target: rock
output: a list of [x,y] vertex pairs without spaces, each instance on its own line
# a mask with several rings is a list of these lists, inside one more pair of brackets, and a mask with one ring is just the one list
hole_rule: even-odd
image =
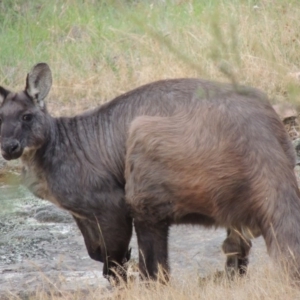
[[35,230],[27,229],[29,230],[24,230],[12,233],[8,235],[10,239],[15,239],[20,241],[22,240],[31,241],[29,240],[42,241],[51,241],[53,237],[53,236],[49,231],[45,230]]
[[68,212],[61,209],[51,204],[52,205],[48,205],[38,208],[34,216],[35,219],[40,222],[47,222],[64,223],[68,223],[73,222],[73,218],[72,217]]
[[290,103],[286,102],[282,103],[280,103],[273,105],[273,107],[276,112],[280,117],[283,121],[288,118],[295,117],[299,116],[298,115],[296,108]]
[[285,128],[292,140],[299,138],[300,134],[300,129],[299,114],[296,108],[293,104],[286,102],[284,103],[279,103],[275,105],[273,105],[274,110],[275,110],[281,119],[285,126]]

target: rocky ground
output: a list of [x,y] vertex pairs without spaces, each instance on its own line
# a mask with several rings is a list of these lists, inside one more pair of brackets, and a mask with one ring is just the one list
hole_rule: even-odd
[[[10,299],[20,299],[19,297],[26,299],[28,295],[40,290],[49,290],[58,292],[65,291],[75,292],[101,286],[105,289],[109,287],[108,283],[102,276],[102,264],[89,259],[82,237],[72,218],[69,214],[46,201],[42,201],[34,197],[23,187],[17,184],[9,177],[0,177],[0,299],[4,299],[4,295],[9,295]],[[170,263],[173,276],[180,276],[182,272],[196,274],[203,276],[211,274],[217,270],[223,270],[225,258],[221,250],[221,245],[225,237],[225,230],[204,229],[198,226],[173,226],[170,232]],[[262,237],[254,240],[252,251],[250,268],[254,268],[263,261],[270,261],[266,253],[265,245]],[[136,236],[132,238],[132,258],[133,262],[137,261],[137,249]],[[9,170],[17,170],[18,166],[11,166]]]
[[[20,186],[14,186],[2,183],[0,190],[1,211],[0,219],[0,300],[5,294],[18,295],[22,298],[38,290],[71,291],[84,290],[98,286],[108,287],[108,283],[102,276],[102,265],[90,259],[85,249],[82,237],[72,218],[68,213],[57,208],[53,205],[35,198],[24,188]],[[205,276],[217,270],[222,270],[225,259],[220,247],[225,237],[225,230],[208,230],[200,227],[182,226],[176,226],[171,229],[170,240],[170,260],[173,276],[180,274],[182,270]],[[252,254],[252,267],[263,258],[267,258],[263,239],[257,239],[254,243]],[[132,240],[132,261],[137,260],[137,246],[135,235]]]

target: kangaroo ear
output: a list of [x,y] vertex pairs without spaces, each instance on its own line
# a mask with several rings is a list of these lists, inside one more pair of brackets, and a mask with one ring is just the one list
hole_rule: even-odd
[[45,104],[44,105],[44,100],[48,94],[50,89],[52,85],[52,76],[51,71],[47,63],[37,63],[28,74],[26,80],[26,91],[28,95],[32,98],[34,102],[42,108],[44,108]]
[[10,92],[11,91],[6,90],[6,89],[0,86],[0,106],[4,100]]

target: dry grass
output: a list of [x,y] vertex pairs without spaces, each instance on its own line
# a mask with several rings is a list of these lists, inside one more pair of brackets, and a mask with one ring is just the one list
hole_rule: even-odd
[[185,299],[242,299],[295,299],[300,296],[300,291],[290,285],[287,279],[277,275],[271,275],[270,270],[266,268],[259,270],[253,270],[248,278],[242,279],[238,279],[233,282],[228,281],[227,278],[218,278],[220,279],[209,278],[204,281],[191,275],[181,275],[170,284],[164,286],[157,284],[152,284],[148,289],[141,285],[135,285],[127,289],[119,291],[115,291],[112,298],[127,299],[139,299],[143,300],[158,299],[182,300]]
[[135,47],[134,53],[124,53],[117,44],[107,46],[111,51],[112,62],[102,61],[94,62],[92,57],[85,62],[91,66],[83,77],[72,65],[63,61],[50,64],[59,74],[55,81],[52,96],[53,104],[67,106],[71,103],[75,111],[96,105],[140,85],[159,79],[185,77],[202,77],[213,80],[230,81],[233,76],[238,82],[260,88],[269,94],[276,102],[286,100],[299,103],[299,82],[289,74],[299,70],[299,56],[298,49],[300,42],[299,34],[300,30],[298,19],[300,8],[278,4],[270,13],[268,5],[262,5],[256,10],[251,10],[251,7],[245,5],[235,6],[220,6],[220,10],[216,16],[210,10],[207,15],[203,15],[202,23],[191,24],[179,32],[171,28],[165,33],[157,32],[147,25],[143,26],[144,33],[137,34],[112,28],[110,30],[116,32]]
[[[25,54],[15,53],[16,58],[12,58],[10,48],[4,53],[1,61],[0,74],[4,84],[16,88],[23,88],[26,71],[37,61],[48,61],[54,73],[54,85],[49,99],[51,111],[58,115],[66,114],[71,115],[86,108],[93,107],[135,87],[159,79],[181,77],[202,77],[215,80],[228,81],[234,79],[241,83],[257,87],[267,92],[276,102],[284,100],[299,102],[299,80],[289,74],[299,71],[300,15],[300,1],[263,0],[259,1],[209,1],[205,4],[190,0],[184,1],[174,0],[151,3],[141,1],[122,3],[115,1],[107,1],[99,8],[92,0],[86,1],[82,5],[78,0],[61,1],[40,4],[38,10],[22,3],[16,8],[18,13],[26,12],[26,23],[20,18],[20,24],[28,30],[21,33],[26,36],[19,39],[22,44],[16,44],[11,40],[13,49],[31,46]],[[0,44],[7,42],[8,38],[4,33],[0,37]]]
[[[288,276],[281,272],[277,272],[269,265],[264,265],[251,270],[251,268],[248,276],[244,278],[237,278],[230,282],[222,273],[218,273],[215,277],[200,278],[194,274],[177,274],[169,283],[165,285],[154,282],[150,283],[140,282],[132,282],[126,286],[125,285],[113,288],[88,288],[71,292],[65,292],[55,288],[54,283],[47,291],[43,290],[39,290],[27,298],[31,300],[76,300],[88,299],[91,300],[95,299],[144,300],[156,300],[166,299],[170,300],[211,299],[217,300],[230,299],[248,300],[275,299],[281,299],[292,300],[300,298],[300,291],[299,286],[291,283]],[[20,299],[20,297],[13,295],[8,295],[7,299],[12,300]]]

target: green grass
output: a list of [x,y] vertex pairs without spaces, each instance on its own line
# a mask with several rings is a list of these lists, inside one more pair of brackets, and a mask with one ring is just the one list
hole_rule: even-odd
[[297,100],[299,93],[298,83],[293,81],[288,74],[299,70],[300,58],[299,53],[300,33],[300,1],[292,1],[244,1],[240,0],[222,1],[215,0],[207,1],[170,0],[164,1],[99,1],[91,0],[21,1],[3,0],[0,4],[0,84],[14,88],[23,87],[25,74],[35,62],[44,61],[49,63],[54,74],[54,82],[53,97],[56,103],[69,105],[75,99],[81,103],[77,108],[93,105],[144,83],[162,78],[189,77],[197,76],[212,79],[228,81],[234,79],[240,82],[261,88],[277,100]]

